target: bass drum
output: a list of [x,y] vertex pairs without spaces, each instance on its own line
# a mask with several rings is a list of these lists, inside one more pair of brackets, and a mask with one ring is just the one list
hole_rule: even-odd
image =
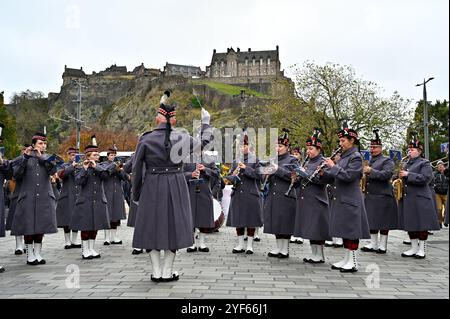
[[212,229],[213,232],[218,231],[218,230],[223,224],[225,219],[225,215],[223,211],[223,208],[221,204],[217,199],[213,198],[214,218],[214,226]]

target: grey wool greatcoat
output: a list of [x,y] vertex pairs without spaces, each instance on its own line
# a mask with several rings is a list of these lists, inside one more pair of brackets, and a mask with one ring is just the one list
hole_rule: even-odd
[[408,171],[408,176],[403,178],[404,189],[402,198],[399,203],[399,229],[407,231],[416,231],[439,230],[440,228],[436,215],[436,210],[433,201],[431,190],[429,184],[433,177],[433,173],[431,165],[429,161],[422,158],[418,157],[413,159],[409,159],[405,165],[404,169]]
[[116,166],[115,162],[107,161],[99,164],[108,172],[107,177],[103,180],[103,184],[108,206],[108,210],[109,216],[110,221],[119,221],[126,218],[125,205],[125,200],[122,185],[122,183],[126,178],[125,172],[122,170],[116,170]]
[[[131,192],[131,198],[129,208],[127,223],[127,226],[132,227],[136,226],[135,225],[136,215],[138,206],[137,205],[132,199],[132,190]],[[131,174],[132,172],[133,163],[134,157],[134,152],[133,154],[124,165],[124,172],[127,174]],[[132,175],[127,175],[129,176],[131,176]]]
[[[296,216],[295,221],[294,236],[312,240],[331,240],[329,225],[330,221],[330,214],[329,201],[326,184],[334,179],[327,174],[317,174],[315,178],[305,186],[299,185],[298,199],[296,205]],[[304,168],[307,174],[311,176],[324,159],[322,155],[319,155],[314,158],[309,159],[306,163]]]
[[[15,212],[15,208],[17,204],[17,199],[19,195],[20,192],[21,180],[15,180],[14,178],[15,186],[13,191],[10,195],[10,200],[8,214],[6,221],[6,230],[11,230]],[[10,174],[12,175],[13,171],[13,167],[19,164],[20,164],[22,156],[20,156],[10,161]]]
[[154,130],[142,136],[137,146],[132,171],[132,192],[133,200],[138,202],[138,207],[132,246],[145,249],[172,250],[190,247],[193,243],[193,227],[188,186],[183,171],[183,158],[174,158],[179,154],[178,150],[188,150],[189,154],[201,147],[204,142],[208,143],[212,130],[208,124],[202,124],[202,131],[207,134],[202,134],[202,140],[196,139],[178,130],[173,130],[170,134],[170,143],[166,149],[165,144],[166,124],[161,123]]
[[110,223],[108,211],[107,200],[104,192],[103,181],[108,176],[108,172],[101,166],[97,165],[95,169],[90,167],[86,170],[82,167],[77,167],[75,171],[75,182],[79,187],[79,193],[76,200],[69,228],[82,231],[90,231],[106,229],[110,228]]
[[343,152],[340,158],[334,166],[325,170],[329,174],[334,177],[333,199],[331,205],[330,236],[335,237],[354,240],[357,239],[369,239],[370,237],[368,221],[365,209],[363,196],[360,186],[360,180],[362,176],[362,157],[355,146]]
[[380,154],[371,158],[369,165],[371,168],[370,174],[366,176],[366,183],[365,206],[370,228],[372,230],[392,230],[398,228],[398,211],[397,202],[394,196],[391,180],[394,168],[394,162],[390,159]]
[[265,200],[263,209],[264,233],[279,235],[292,235],[294,231],[296,204],[296,198],[297,198],[295,189],[293,188],[288,197],[284,195],[288,189],[291,182],[291,172],[292,168],[287,168],[283,166],[284,164],[298,165],[298,160],[293,156],[288,153],[278,156],[278,167],[275,173],[269,176],[269,187],[268,194]]
[[79,189],[78,185],[75,182],[75,167],[70,163],[65,163],[61,170],[58,171],[58,175],[62,181],[62,186],[61,190],[60,195],[57,201],[56,213],[57,219],[57,227],[65,227],[70,225],[72,215]]
[[[238,228],[249,227],[261,227],[263,224],[263,199],[258,185],[260,181],[260,176],[258,172],[259,160],[252,154],[244,155],[244,163],[247,167],[244,169],[240,169],[239,176],[242,182],[237,184],[236,189],[232,190],[229,210],[226,225],[229,226]],[[235,160],[230,171],[232,172],[237,168],[237,164]]]
[[200,178],[204,182],[197,184],[199,188],[200,192],[196,192],[196,184],[188,181],[192,179],[192,172],[194,172],[196,168],[196,163],[186,163],[183,167],[189,190],[193,226],[199,228],[210,228],[214,227],[214,218],[213,197],[211,189],[211,182],[218,178],[219,174],[219,170],[214,163],[208,163],[210,164],[202,163],[205,167],[204,171],[201,171]]
[[17,200],[11,231],[11,235],[19,236],[22,235],[49,234],[57,232],[56,213],[56,201],[50,180],[50,176],[56,173],[56,167],[50,163],[45,161],[43,156],[38,158],[33,150],[31,156],[24,154],[18,163],[13,168],[13,175],[16,180],[21,181],[20,191]]
[[0,165],[0,237],[5,237],[5,204],[3,187],[5,180],[7,180],[11,178],[10,168],[10,164],[7,160],[3,160],[3,164]]

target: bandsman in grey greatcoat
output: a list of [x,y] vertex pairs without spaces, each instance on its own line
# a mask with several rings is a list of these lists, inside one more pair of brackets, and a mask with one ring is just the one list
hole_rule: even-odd
[[[231,194],[230,206],[226,224],[228,226],[235,227],[238,239],[238,245],[231,251],[234,253],[240,253],[253,254],[253,243],[255,228],[263,226],[263,200],[260,192],[259,185],[261,178],[259,171],[259,160],[250,150],[248,135],[244,131],[243,142],[240,146],[240,150],[243,155],[242,160],[235,160],[230,171],[233,173],[226,177],[233,181],[233,190]],[[246,248],[244,245],[244,236],[246,228],[248,238]]]
[[[17,181],[12,176],[11,182],[13,182],[13,187],[11,191],[9,207],[8,214],[6,221],[6,230],[11,230],[15,212],[15,208],[17,203],[17,199],[20,192],[21,180]],[[15,255],[19,255],[23,254],[26,250],[24,244],[24,235],[15,236],[15,241],[16,245],[15,250]],[[21,155],[10,161],[10,170],[12,175],[13,167],[20,163],[23,155],[28,149],[30,150],[33,148],[28,144],[24,144],[21,150]]]
[[110,223],[110,229],[105,230],[105,238],[104,245],[108,245],[113,244],[113,245],[122,244],[122,242],[117,235],[117,231],[121,220],[126,219],[125,204],[125,200],[122,185],[122,181],[126,180],[126,174],[123,170],[123,163],[119,162],[115,162],[117,151],[115,147],[113,147],[108,149],[107,154],[107,160],[99,164],[108,172],[107,178],[103,180],[104,189],[108,204],[108,208]]
[[317,173],[318,167],[323,163],[324,159],[322,155],[322,142],[320,138],[321,128],[315,128],[313,135],[306,140],[307,153],[308,159],[305,163],[304,167],[305,177],[301,179],[297,185],[299,190],[297,199],[294,235],[309,239],[312,255],[304,258],[303,261],[309,263],[325,263],[325,257],[323,248],[326,240],[331,240],[329,225],[330,217],[329,201],[327,191],[327,183],[333,180],[325,172],[322,175]]
[[11,232],[12,235],[24,235],[27,255],[27,265],[45,264],[46,262],[41,255],[42,241],[45,234],[57,233],[56,220],[56,202],[50,180],[50,176],[56,173],[56,168],[53,163],[46,160],[47,156],[45,153],[47,145],[47,139],[45,134],[41,133],[36,133],[32,138],[32,144],[33,150],[27,150],[22,156],[20,160],[13,168],[13,175],[16,180],[21,182],[20,192],[17,201]]
[[399,173],[399,177],[403,179],[403,192],[402,197],[399,202],[399,229],[407,231],[411,241],[411,249],[402,253],[402,257],[414,257],[420,259],[425,258],[427,253],[426,244],[429,230],[439,230],[440,228],[437,217],[434,202],[435,198],[433,198],[429,185],[433,177],[433,172],[432,167],[429,161],[421,157],[423,148],[422,144],[418,139],[416,133],[412,132],[412,139],[408,145],[408,160],[402,169]]
[[[291,155],[295,157],[300,165],[302,162],[303,161],[302,156],[302,152],[298,142],[294,145],[296,146],[291,146],[291,152],[290,150]],[[303,244],[304,240],[303,238],[299,237],[291,236],[290,241],[290,243],[301,244]],[[299,196],[299,188],[295,188],[295,190],[297,194],[297,199]]]
[[75,182],[79,187],[79,193],[77,197],[70,224],[70,228],[80,230],[81,234],[82,245],[81,249],[82,259],[87,259],[100,258],[101,256],[95,249],[95,242],[98,230],[108,229],[110,225],[108,210],[107,201],[104,191],[103,182],[108,176],[108,172],[100,165],[98,165],[99,157],[99,150],[94,136],[91,145],[86,146],[84,150],[85,158],[82,163],[82,167],[77,167],[75,173]]
[[[386,253],[387,249],[388,236],[389,230],[393,230],[398,228],[398,209],[396,200],[394,196],[393,187],[391,181],[394,172],[394,162],[389,158],[382,155],[382,142],[379,137],[378,130],[374,130],[375,138],[371,140],[370,148],[371,158],[369,164],[363,168],[365,176],[365,206],[369,224],[371,240],[369,244],[361,248],[362,251],[371,252],[382,254]],[[380,235],[378,239],[378,232]]]
[[[202,122],[201,142],[185,133],[171,128],[176,124],[175,111],[175,106],[169,102],[170,91],[165,91],[161,99],[156,118],[156,129],[142,136],[137,146],[132,171],[132,193],[133,199],[138,205],[132,246],[149,250],[153,269],[151,280],[155,282],[167,282],[180,279],[178,273],[173,271],[173,263],[175,258],[176,250],[192,246],[193,242],[192,234],[193,226],[188,187],[183,172],[183,161],[194,151],[198,151],[203,143],[207,143],[212,137],[212,130],[209,125],[210,117],[209,113],[202,108]],[[164,260],[162,270],[160,263],[160,250],[164,251]],[[147,167],[143,175],[143,166]]]
[[[9,180],[11,177],[10,163],[3,157],[0,152],[0,238],[5,236],[5,203],[3,187],[5,180]],[[3,141],[2,137],[2,133],[4,125],[0,123],[0,145],[2,145]],[[4,272],[5,270],[0,264],[0,273]]]
[[276,243],[276,248],[268,253],[268,257],[285,258],[289,258],[289,241],[294,231],[296,204],[297,195],[294,189],[289,192],[288,196],[285,195],[290,186],[292,180],[291,173],[294,168],[298,166],[298,162],[296,158],[289,153],[290,142],[287,129],[283,129],[283,134],[278,138],[276,150],[277,150],[277,163],[275,166],[273,174],[268,174],[264,178],[264,180],[268,179],[268,195],[264,202],[263,214],[264,226],[264,233],[275,235]]
[[[183,167],[186,179],[188,183],[194,232],[194,245],[188,248],[186,252],[194,252],[198,251],[203,252],[209,252],[209,248],[205,245],[205,236],[215,224],[214,217],[214,206],[212,190],[213,182],[219,178],[220,173],[214,162],[206,160],[199,163],[185,163]],[[199,230],[197,241],[195,228]],[[205,153],[203,158],[204,160],[206,155]]]
[[61,169],[57,173],[58,177],[62,180],[62,186],[60,195],[57,201],[56,213],[57,219],[57,226],[64,229],[65,244],[64,249],[81,248],[81,243],[78,238],[78,230],[74,229],[71,230],[69,227],[78,191],[78,186],[75,182],[75,171],[77,164],[75,161],[75,157],[78,151],[75,147],[68,147],[67,154],[69,158],[68,162],[63,165]]
[[333,237],[343,238],[344,248],[346,248],[345,256],[343,260],[332,265],[332,269],[338,269],[342,272],[356,272],[358,269],[357,257],[356,253],[358,248],[360,239],[369,239],[370,237],[368,221],[364,205],[364,201],[360,186],[360,182],[363,170],[362,157],[358,150],[358,135],[355,130],[348,128],[347,124],[345,121],[343,127],[338,133],[339,140],[342,151],[340,158],[335,164],[330,158],[325,160],[328,168],[324,171],[334,177],[334,185],[333,198],[331,206],[330,235]]
[[[129,209],[127,222],[127,226],[130,227],[134,228],[135,224],[137,209],[138,208],[136,202],[132,200],[130,200]],[[130,179],[130,183],[131,183],[132,175],[131,176],[135,153],[133,153],[126,163],[125,163],[123,168],[127,178]],[[136,255],[144,253],[142,248],[137,248],[133,247],[132,254]],[[132,198],[132,192],[130,192],[130,199]]]

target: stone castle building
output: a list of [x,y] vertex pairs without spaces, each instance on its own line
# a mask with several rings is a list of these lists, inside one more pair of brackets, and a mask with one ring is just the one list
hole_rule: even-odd
[[200,77],[205,75],[205,72],[201,70],[201,68],[196,66],[184,65],[173,64],[166,62],[163,73],[168,76],[173,76],[173,75],[186,77],[190,78],[193,76]]
[[231,84],[244,83],[261,83],[270,82],[273,78],[284,77],[284,73],[281,69],[281,64],[279,58],[279,48],[277,44],[276,50],[260,51],[252,51],[250,47],[247,51],[241,51],[238,47],[236,51],[232,47],[227,49],[227,53],[219,53],[214,49],[210,66],[206,66],[206,76],[214,80]]

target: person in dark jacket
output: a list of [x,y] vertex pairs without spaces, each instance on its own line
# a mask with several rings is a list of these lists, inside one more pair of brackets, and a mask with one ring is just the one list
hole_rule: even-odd
[[444,213],[447,207],[447,198],[449,177],[445,175],[445,165],[443,161],[438,161],[436,167],[437,165],[437,170],[434,176],[434,180],[435,186],[434,188],[436,196],[437,209],[439,221],[441,225],[444,221],[445,214]]
[[[214,227],[214,210],[213,203],[212,186],[211,182],[215,182],[220,174],[214,162],[206,161],[208,162],[203,161],[202,163],[185,163],[183,166],[185,176],[188,183],[194,232],[194,245],[188,248],[187,247],[187,252],[194,252],[198,251],[203,252],[209,252],[209,248],[205,244],[205,235],[210,232],[210,229]],[[197,242],[195,227],[199,230]]]
[[[177,249],[189,248],[193,243],[192,232],[193,228],[188,187],[183,172],[183,162],[186,156],[199,149],[212,139],[212,129],[209,124],[211,115],[202,107],[201,133],[200,138],[196,139],[181,131],[171,128],[176,124],[175,107],[169,99],[171,95],[170,91],[165,91],[161,99],[155,120],[157,125],[154,130],[142,136],[137,146],[132,169],[132,197],[138,206],[132,246],[149,250],[153,269],[151,280],[155,282],[168,282],[180,279],[178,273],[172,270]],[[164,250],[164,260],[162,270],[160,264],[160,250]],[[142,172],[145,166],[145,174]],[[184,156],[179,154],[180,150]]]
[[345,121],[343,127],[338,133],[342,152],[339,159],[336,164],[330,158],[326,159],[326,165],[328,168],[324,171],[334,177],[334,192],[331,207],[330,234],[333,237],[343,238],[344,246],[347,250],[343,260],[332,265],[332,269],[338,269],[342,272],[356,272],[358,269],[357,257],[356,253],[358,248],[360,239],[369,239],[370,237],[368,221],[364,205],[364,201],[360,186],[363,168],[361,155],[358,151],[358,135],[356,131],[348,127]]
[[[366,181],[365,190],[365,206],[369,222],[371,241],[369,244],[361,248],[362,251],[370,252],[374,252],[382,254],[386,253],[387,249],[388,236],[389,230],[393,230],[398,228],[398,212],[397,203],[393,191],[393,187],[391,181],[394,171],[394,162],[390,159],[382,155],[382,142],[379,137],[378,130],[374,130],[375,138],[371,140],[370,150],[371,156],[370,162],[368,166],[364,166],[364,172]],[[380,233],[380,237],[378,240],[378,233]]]
[[[234,160],[230,173],[232,174],[226,177],[233,181],[234,186],[231,195],[230,205],[226,223],[227,226],[235,227],[238,239],[238,245],[232,249],[232,253],[240,253],[253,254],[253,241],[255,233],[255,228],[263,226],[263,201],[259,187],[260,177],[259,172],[259,160],[250,150],[248,135],[244,131],[243,142],[240,146],[240,150],[242,157],[238,160]],[[246,248],[244,245],[244,234],[246,229],[248,238]]]
[[285,128],[282,135],[278,138],[276,150],[277,150],[277,163],[275,166],[274,173],[267,176],[269,188],[267,198],[265,199],[263,212],[264,228],[264,233],[275,235],[276,243],[276,248],[268,253],[268,257],[285,258],[289,258],[289,241],[294,231],[296,204],[297,195],[294,189],[286,196],[285,194],[289,188],[292,180],[291,175],[294,168],[298,166],[298,162],[296,158],[289,153],[289,141],[288,132]]
[[110,229],[105,230],[105,238],[104,245],[117,244],[122,244],[122,240],[120,240],[117,234],[117,230],[120,225],[120,221],[126,218],[125,205],[125,201],[121,182],[126,180],[126,174],[123,170],[123,163],[114,162],[118,151],[113,147],[108,149],[107,154],[107,160],[99,164],[110,174],[103,181],[104,189],[108,204],[108,208],[110,223]]
[[[9,180],[11,177],[10,162],[5,159],[2,156],[2,154],[0,154],[0,185],[1,189],[0,198],[0,238],[5,236],[5,205],[3,187],[5,180]],[[5,270],[0,264],[0,273],[4,272]],[[0,124],[0,139],[1,137],[2,124]]]
[[[17,205],[17,199],[19,195],[21,186],[21,180],[15,180],[13,176],[10,181],[10,188],[11,186],[10,195],[10,201],[7,219],[6,220],[6,230],[11,230],[15,213],[16,203]],[[25,143],[21,150],[21,155],[10,161],[10,170],[12,175],[14,167],[21,162],[23,154],[28,150],[32,149],[31,145]],[[15,237],[16,246],[15,251],[15,255],[19,255],[23,254],[26,250],[24,244],[24,235],[19,235]]]
[[82,250],[81,249],[82,259],[87,259],[100,258],[101,256],[95,249],[95,242],[98,230],[108,229],[110,225],[106,195],[104,191],[103,182],[108,177],[108,173],[105,168],[98,164],[99,158],[99,150],[94,138],[91,144],[84,148],[85,158],[81,167],[77,167],[75,173],[75,182],[79,187],[79,193],[76,200],[71,219],[70,226],[71,229],[81,230]]
[[332,182],[333,178],[324,173],[323,175],[317,174],[313,178],[312,176],[325,159],[322,155],[322,142],[320,138],[321,128],[316,128],[312,136],[306,140],[307,153],[308,159],[305,163],[303,168],[306,176],[310,177],[310,181],[304,180],[304,178],[300,179],[298,186],[299,191],[297,201],[294,235],[303,238],[309,239],[312,253],[310,257],[305,257],[303,261],[309,263],[325,263],[325,257],[323,248],[326,240],[331,240],[329,225],[330,216],[329,201],[326,186],[328,182]]
[[402,257],[414,257],[420,259],[426,258],[426,242],[428,238],[428,231],[440,229],[438,221],[436,217],[436,210],[433,202],[434,200],[429,184],[433,177],[432,167],[429,161],[421,157],[423,147],[421,142],[418,139],[416,133],[412,133],[412,139],[408,145],[408,160],[405,165],[399,173],[399,177],[403,179],[403,195],[399,202],[399,229],[407,231],[411,241],[411,249],[402,253]]
[[[81,248],[81,243],[78,239],[78,230],[74,229],[71,230],[69,226],[75,204],[78,191],[78,186],[75,182],[75,171],[77,164],[75,161],[75,157],[78,150],[73,147],[68,147],[67,154],[69,158],[68,162],[64,164],[57,174],[62,181],[61,193],[57,201],[56,213],[57,215],[57,225],[64,229],[65,244],[64,249]],[[71,236],[71,231],[72,233],[72,239]]]
[[27,265],[45,264],[46,262],[41,255],[42,243],[44,234],[51,234],[57,232],[56,213],[56,201],[50,181],[50,176],[56,173],[56,168],[53,163],[47,161],[45,153],[47,145],[47,138],[45,134],[41,133],[36,133],[32,138],[32,144],[33,150],[27,150],[22,156],[20,160],[13,168],[13,176],[17,181],[21,181],[21,185],[11,230],[11,235],[24,235],[27,254]]

